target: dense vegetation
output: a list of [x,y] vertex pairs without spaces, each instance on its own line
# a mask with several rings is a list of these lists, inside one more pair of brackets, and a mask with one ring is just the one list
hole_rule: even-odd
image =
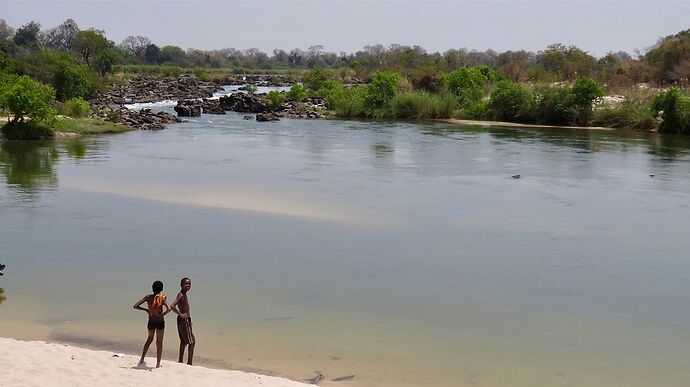
[[[209,79],[220,74],[254,72],[283,72],[303,81],[286,94],[274,93],[267,96],[274,110],[285,100],[302,101],[309,97],[322,97],[336,116],[350,117],[419,119],[424,118],[450,118],[489,119],[527,123],[597,125],[641,129],[657,129],[663,132],[690,133],[690,99],[685,92],[690,76],[690,29],[661,39],[653,48],[634,57],[624,52],[609,53],[598,59],[578,47],[553,44],[538,52],[522,51],[472,51],[465,49],[452,49],[442,53],[428,53],[422,47],[372,45],[354,53],[329,53],[317,45],[305,50],[274,50],[270,55],[253,48],[242,50],[231,48],[207,51],[169,46],[160,47],[143,36],[130,36],[118,43],[109,40],[103,30],[80,28],[72,18],[55,27],[44,30],[35,21],[14,29],[0,19],[0,108],[9,118],[3,129],[6,137],[44,137],[54,124],[56,112],[75,117],[88,116],[88,101],[95,91],[132,75],[175,76],[194,71],[201,79]],[[598,103],[604,92],[624,94],[624,101],[616,104]]]

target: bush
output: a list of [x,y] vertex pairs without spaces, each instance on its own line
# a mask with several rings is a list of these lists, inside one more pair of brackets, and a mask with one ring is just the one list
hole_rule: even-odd
[[327,98],[327,102],[330,108],[334,109],[336,116],[349,118],[354,117],[365,116],[365,97],[367,92],[366,87],[360,86],[356,87],[335,89]]
[[59,105],[58,110],[60,114],[74,118],[80,118],[89,116],[90,108],[88,102],[81,98],[73,98]]
[[282,104],[285,98],[283,94],[275,90],[272,90],[267,93],[267,97],[269,101],[271,109],[273,110],[277,110]]
[[26,122],[17,122],[11,121],[0,127],[0,131],[5,138],[9,140],[32,140],[49,139],[53,138],[53,131],[49,126],[44,123],[32,122],[34,121]]
[[480,101],[469,102],[465,107],[461,109],[460,114],[460,118],[479,120],[483,120],[489,118],[489,104],[487,100],[478,100]]
[[371,81],[366,87],[366,93],[364,98],[365,108],[370,116],[378,117],[385,116],[384,112],[389,106],[389,102],[396,94],[399,77],[397,73],[389,71],[381,71],[376,73]]
[[630,98],[626,98],[623,102],[615,106],[609,106],[594,110],[592,121],[593,125],[616,128],[650,130],[656,127],[657,123],[648,104],[641,101]]
[[480,100],[484,95],[487,79],[480,69],[475,67],[464,67],[451,72],[444,77],[448,90],[458,96],[459,102],[462,106],[466,106]]
[[40,83],[27,76],[5,76],[3,81],[0,85],[0,109],[5,110],[12,114],[11,122],[23,122],[26,117],[34,121],[41,121],[50,122],[55,119],[56,113],[52,106],[55,99],[55,90],[51,87]]
[[651,105],[652,112],[655,118],[658,117],[662,120],[659,128],[659,132],[668,133],[690,134],[690,97],[684,96],[676,87],[671,87],[670,89],[655,96]]
[[529,91],[524,87],[516,83],[509,81],[500,81],[497,86],[496,90],[491,94],[489,104],[490,112],[493,117],[498,120],[518,122],[527,122],[533,119],[530,109],[532,98]]
[[297,102],[304,101],[308,97],[306,92],[304,86],[300,84],[294,84],[286,94],[286,98],[289,100],[294,101],[299,101]]
[[599,83],[592,79],[588,78],[580,78],[575,82],[570,91],[571,93],[571,103],[574,109],[574,116],[571,118],[573,122],[579,125],[586,125],[590,122],[592,114],[592,105],[595,99],[602,97],[604,94],[603,89]]
[[68,63],[61,63],[55,70],[53,78],[53,85],[56,90],[56,96],[58,100],[64,101],[73,98],[82,98],[89,97],[93,90],[93,86],[90,78],[90,72],[87,68]]
[[394,118],[415,119],[423,119],[450,118],[453,110],[456,104],[456,99],[452,94],[436,95],[423,91],[421,92],[409,92],[396,95],[391,101],[391,107],[392,113]]
[[543,124],[552,124],[556,125],[569,123],[572,113],[570,103],[570,93],[569,88],[557,86],[540,86],[535,89],[534,94],[534,115],[536,123]]

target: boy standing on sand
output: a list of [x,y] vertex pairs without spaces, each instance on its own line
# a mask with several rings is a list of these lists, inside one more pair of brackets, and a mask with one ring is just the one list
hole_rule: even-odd
[[179,354],[179,363],[183,363],[183,358],[186,346],[189,345],[188,358],[187,365],[192,365],[193,356],[195,344],[195,337],[192,330],[192,320],[191,320],[189,303],[187,293],[191,288],[191,280],[186,277],[180,281],[181,290],[178,294],[175,300],[171,305],[171,309],[177,314],[177,324],[180,341]]
[[[162,353],[162,349],[165,324],[164,319],[165,315],[170,312],[170,308],[167,304],[166,297],[162,292],[164,284],[160,281],[155,281],[152,285],[153,294],[146,295],[133,306],[134,309],[146,311],[149,317],[147,326],[148,330],[148,337],[145,343],[139,365],[145,365],[145,357],[150,345],[153,340],[154,332],[156,336],[157,363],[156,368],[160,368]],[[145,302],[148,304],[148,309],[140,306]],[[162,310],[165,305],[166,311]]]

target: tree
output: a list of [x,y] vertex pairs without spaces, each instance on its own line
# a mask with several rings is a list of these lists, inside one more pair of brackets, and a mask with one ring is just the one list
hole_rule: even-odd
[[5,20],[0,18],[0,44],[2,44],[8,41],[10,41],[15,34],[14,30],[7,24]]
[[531,98],[530,94],[527,89],[517,83],[509,81],[500,81],[497,85],[496,89],[490,96],[489,108],[493,111],[496,119],[510,121],[527,121],[529,118],[529,106]]
[[12,116],[9,122],[16,123],[24,122],[25,117],[28,117],[34,121],[51,121],[56,115],[55,110],[51,107],[55,99],[55,90],[51,87],[40,83],[27,76],[23,76],[7,76],[0,89],[0,108],[9,112]]
[[667,91],[657,94],[652,101],[652,111],[655,118],[660,117],[662,121],[659,127],[659,132],[670,133],[690,134],[690,97],[685,96],[675,87],[670,87]]
[[575,110],[575,115],[574,119],[577,124],[584,125],[588,124],[592,115],[592,105],[595,99],[602,97],[604,94],[603,89],[599,83],[590,78],[579,78],[574,84],[571,90],[572,104]]
[[82,65],[76,65],[71,62],[61,62],[55,70],[52,82],[56,90],[56,96],[59,100],[64,101],[73,98],[81,97],[82,98],[87,97],[91,94],[93,87],[89,74],[88,68],[86,68]]
[[152,43],[150,39],[146,37],[142,36],[129,36],[123,40],[120,44],[121,47],[131,52],[136,56],[142,54],[146,47]]
[[396,95],[399,76],[397,73],[389,71],[381,71],[376,73],[371,81],[367,86],[366,93],[364,100],[365,104],[367,110],[372,111],[386,108],[391,99]]
[[458,96],[461,105],[466,105],[470,103],[479,101],[483,96],[487,80],[485,76],[478,67],[464,67],[451,72],[445,77],[448,90]]
[[88,66],[92,68],[91,59],[106,50],[109,44],[108,40],[104,37],[102,33],[92,29],[77,32],[77,34],[72,45],[74,51],[77,52]]
[[40,24],[34,21],[31,21],[16,30],[15,34],[13,39],[15,44],[19,46],[24,46],[30,48],[40,48],[40,42],[39,38],[40,28]]
[[161,62],[161,55],[160,50],[158,46],[154,44],[149,44],[145,49],[143,55],[147,63],[154,64],[160,64]]
[[161,48],[160,53],[162,63],[172,63],[180,66],[184,62],[186,55],[185,51],[181,47],[170,45],[168,45]]
[[112,67],[116,60],[116,54],[113,49],[109,49],[100,53],[96,58],[94,64],[94,68],[101,76],[105,77],[106,74],[112,71]]
[[46,46],[62,51],[67,51],[71,50],[73,41],[80,30],[76,22],[71,18],[66,20],[60,25],[46,32],[45,40]]

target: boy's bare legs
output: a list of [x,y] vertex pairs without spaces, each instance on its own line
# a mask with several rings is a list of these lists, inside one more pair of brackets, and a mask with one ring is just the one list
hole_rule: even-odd
[[179,363],[183,363],[183,358],[185,350],[186,344],[182,342],[181,341],[179,348],[179,357],[178,361]]
[[188,358],[188,365],[192,365],[193,354],[194,352],[195,343],[191,343],[190,345],[189,343]]
[[164,329],[157,329],[155,330],[156,334],[156,341],[157,359],[157,363],[156,368],[159,368],[161,362],[163,345]]
[[145,357],[151,343],[152,343],[154,334],[154,330],[150,329],[149,331],[148,329],[148,337],[144,345],[141,358],[139,362],[139,364],[143,364],[145,361]]

